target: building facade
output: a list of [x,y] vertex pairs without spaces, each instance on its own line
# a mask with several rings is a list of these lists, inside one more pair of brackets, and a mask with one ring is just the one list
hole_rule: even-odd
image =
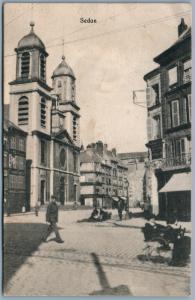
[[51,195],[55,195],[62,205],[74,202],[79,200],[79,155],[80,151],[79,122],[80,117],[79,112],[79,108],[76,102],[75,83],[76,79],[72,70],[67,64],[63,55],[61,62],[54,71],[52,75],[52,88],[47,85],[46,78],[46,62],[48,55],[45,46],[41,40],[34,32],[34,23],[30,23],[31,28],[30,33],[25,36],[19,41],[16,50],[16,77],[14,81],[10,82],[10,104],[9,119],[20,128],[27,133],[26,150],[26,157],[31,163],[29,176],[30,180],[30,205],[34,206],[38,200],[43,204],[49,201]]
[[145,152],[139,152],[119,153],[117,156],[128,169],[127,173],[127,177],[129,184],[128,192],[129,202],[129,207],[137,207],[143,204],[144,198],[143,188],[145,172],[145,164],[147,163],[148,159],[148,155],[147,151]]
[[178,27],[178,40],[153,60],[160,65],[156,69],[145,75],[144,78],[147,84],[147,96],[148,118],[147,122],[148,140],[147,146],[149,150],[149,155],[150,159],[147,167],[146,184],[147,188],[146,195],[146,199],[151,205],[153,213],[162,218],[167,218],[174,214],[179,220],[189,220],[191,209],[191,73],[191,28],[186,25],[183,18]]
[[116,150],[109,151],[106,144],[104,144],[100,141],[96,142],[87,146],[87,149],[81,152],[80,166],[81,180],[80,178],[81,192],[81,204],[86,205],[92,206],[96,205],[104,207],[113,207],[114,203],[116,204],[119,199],[120,198],[127,202],[128,181],[127,183],[127,167],[123,165],[121,161],[117,157]]
[[29,198],[26,177],[27,173],[26,152],[26,133],[18,127],[11,122],[6,119],[4,121],[3,151],[4,173],[4,212],[8,214],[21,212],[29,209]]

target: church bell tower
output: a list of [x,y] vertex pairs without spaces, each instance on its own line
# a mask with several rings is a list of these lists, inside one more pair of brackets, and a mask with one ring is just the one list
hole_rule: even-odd
[[50,118],[49,109],[51,105],[51,98],[50,94],[51,88],[46,83],[46,59],[48,55],[46,51],[45,46],[39,37],[34,33],[34,24],[33,22],[29,23],[31,28],[29,33],[22,38],[18,43],[16,50],[15,48],[16,56],[16,77],[14,81],[10,82],[10,120],[27,132],[29,133],[35,130],[50,134]]
[[58,101],[58,109],[63,113],[65,117],[64,122],[64,129],[66,129],[76,146],[80,146],[80,126],[79,121],[80,117],[79,112],[80,108],[78,106],[76,102],[76,78],[73,71],[70,66],[66,62],[65,57],[63,54],[61,63],[58,66],[54,71],[52,77],[52,82],[53,92],[57,95]]

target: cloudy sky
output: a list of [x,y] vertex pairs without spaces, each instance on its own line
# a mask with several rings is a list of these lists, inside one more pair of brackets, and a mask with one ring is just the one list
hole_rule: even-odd
[[[11,3],[4,6],[4,93],[5,103],[9,103],[9,87],[8,82],[15,79],[15,73],[16,57],[13,52],[19,40],[30,31],[29,24],[32,18],[35,23],[35,32],[44,43],[49,54],[47,61],[47,82],[51,86],[51,76],[53,71],[60,62],[63,51],[62,41],[64,38],[64,52],[67,62],[73,69],[77,79],[77,102],[81,109],[81,139],[84,145],[100,140],[108,144],[109,148],[116,147],[118,152],[143,151],[147,140],[146,133],[146,108],[133,104],[132,91],[145,89],[144,74],[158,66],[152,61],[154,57],[173,43],[177,38],[177,26],[183,16],[187,24],[191,25],[191,4],[65,4],[17,4]],[[97,23],[90,24],[80,23],[81,17],[95,19]]]

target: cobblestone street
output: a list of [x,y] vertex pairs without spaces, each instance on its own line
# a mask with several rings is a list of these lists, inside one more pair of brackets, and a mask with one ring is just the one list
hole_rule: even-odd
[[150,261],[142,261],[138,260],[137,256],[142,254],[145,244],[140,228],[144,222],[142,218],[137,218],[120,222],[114,217],[113,219],[103,223],[77,223],[77,221],[89,216],[90,212],[77,210],[78,211],[60,211],[59,220],[60,233],[64,241],[64,244],[59,244],[55,242],[53,234],[49,238],[47,243],[42,243],[42,237],[47,228],[45,221],[45,212],[40,212],[38,218],[33,214],[28,214],[21,216],[17,216],[5,217],[5,232],[4,237],[5,243],[4,264],[5,270],[4,275],[5,291],[5,295],[26,296],[38,296],[47,295],[52,296],[73,295],[77,296],[82,295],[112,295],[155,296],[180,296],[189,295],[190,275],[188,267],[171,267],[166,264],[154,263]]

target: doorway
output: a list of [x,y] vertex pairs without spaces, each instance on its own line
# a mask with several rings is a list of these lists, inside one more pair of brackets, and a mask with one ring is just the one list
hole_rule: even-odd
[[41,205],[44,205],[45,203],[46,198],[45,200],[46,193],[46,189],[45,180],[41,180]]
[[77,200],[77,186],[78,185],[74,184],[74,202],[78,201]]
[[60,202],[63,206],[64,205],[65,197],[65,181],[64,177],[61,177],[60,180],[60,188],[59,190]]

